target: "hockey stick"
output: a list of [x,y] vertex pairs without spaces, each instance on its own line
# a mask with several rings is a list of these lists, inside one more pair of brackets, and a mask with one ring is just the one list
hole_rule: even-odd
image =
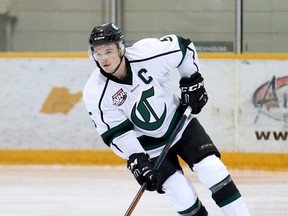
[[[164,147],[162,151],[158,157],[153,168],[155,170],[159,169],[159,168],[168,152],[176,136],[182,128],[184,124],[186,119],[188,118],[192,111],[192,107],[188,106],[185,111],[183,115],[178,123],[176,127],[169,138],[169,140],[167,144]],[[146,182],[144,182],[133,200],[129,207],[124,216],[130,216],[141,198],[145,191],[147,186]]]

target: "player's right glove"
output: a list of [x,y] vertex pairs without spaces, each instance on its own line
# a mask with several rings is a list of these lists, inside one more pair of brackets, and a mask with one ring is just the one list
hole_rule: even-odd
[[158,188],[160,181],[160,176],[157,171],[153,170],[153,167],[150,159],[148,155],[149,154],[141,153],[133,153],[129,158],[127,165],[128,168],[132,173],[136,179],[139,184],[142,185],[145,181],[147,185],[146,189],[149,191],[154,191]]
[[202,109],[204,107],[208,100],[208,96],[206,91],[204,87],[204,82],[203,78],[199,72],[197,72],[188,77],[182,77],[179,83],[181,91],[181,103],[185,108],[189,105],[192,109],[192,113],[194,114],[198,114]]

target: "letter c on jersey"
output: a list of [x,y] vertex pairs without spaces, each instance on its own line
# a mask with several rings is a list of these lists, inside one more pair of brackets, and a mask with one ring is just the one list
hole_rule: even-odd
[[148,76],[148,77],[142,74],[145,73],[145,75],[148,71],[145,69],[143,68],[138,71],[138,75],[142,81],[146,84],[148,84],[154,79],[150,76]]

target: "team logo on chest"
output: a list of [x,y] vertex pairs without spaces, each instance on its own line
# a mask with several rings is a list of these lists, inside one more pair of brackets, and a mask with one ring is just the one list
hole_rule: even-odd
[[118,90],[112,97],[113,105],[116,106],[120,106],[126,101],[127,97],[127,92],[124,92],[124,91],[122,88]]
[[[154,96],[154,87],[151,87],[151,88],[145,91],[143,91],[139,102],[134,105],[131,112],[131,119],[134,124],[143,129],[152,131],[157,129],[160,128],[166,118],[167,110],[166,104],[164,102],[164,109],[161,115],[159,116],[156,114],[155,107],[153,109],[153,105],[149,103],[148,99]],[[136,110],[140,115],[140,116],[137,115]]]

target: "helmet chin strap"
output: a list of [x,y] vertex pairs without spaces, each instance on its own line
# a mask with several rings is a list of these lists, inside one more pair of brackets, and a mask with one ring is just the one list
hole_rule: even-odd
[[115,72],[109,73],[112,75],[118,70],[124,58],[125,50],[124,48],[124,52],[122,56],[121,53],[121,51],[119,52],[120,62],[114,71]]

